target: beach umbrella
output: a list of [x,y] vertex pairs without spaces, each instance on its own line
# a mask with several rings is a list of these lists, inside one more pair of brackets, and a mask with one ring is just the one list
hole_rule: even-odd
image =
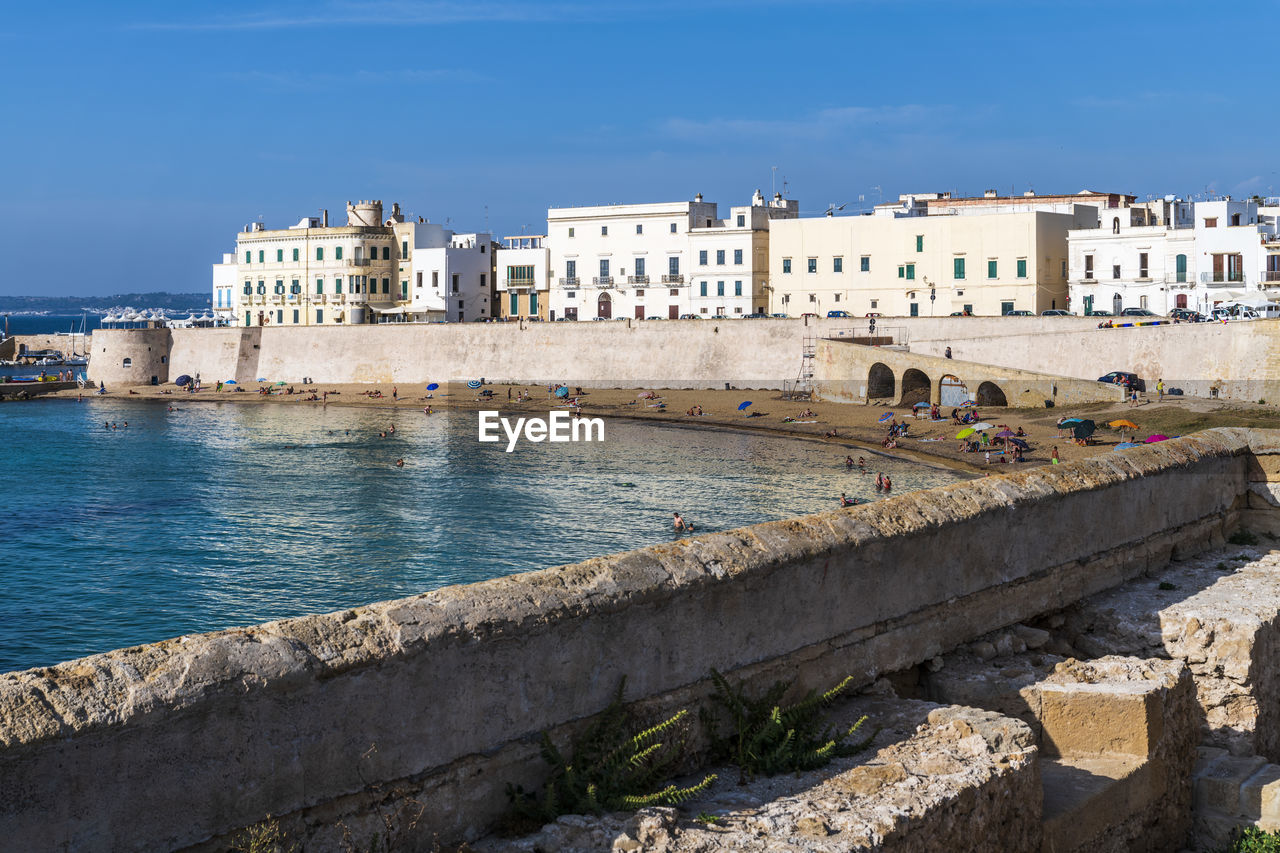
[[1004,429],[997,433],[996,436],[998,438],[1012,438],[1017,435],[1012,431],[1007,429]]
[[476,390],[482,388],[482,383],[477,380],[469,380],[467,383],[467,387],[472,390]]
[[431,391],[437,390],[439,387],[438,383],[434,383],[427,384],[426,390]]
[[742,411],[752,405],[752,401],[744,401],[737,407],[738,411]]
[[1121,419],[1110,422],[1109,426],[1113,428],[1117,428],[1138,429],[1137,425],[1131,421],[1126,419]]
[[893,412],[885,412],[879,417],[878,422],[881,423],[885,423],[894,418],[895,416]]
[[1160,434],[1155,434],[1147,437],[1144,443],[1154,443],[1162,441],[1168,440],[1167,436]]
[[[569,395],[569,391],[567,386],[563,386],[555,390],[555,396],[559,398],[567,398]],[[468,383],[468,384],[470,388],[470,383]],[[475,387],[479,387],[478,385]]]
[[1123,442],[1118,444],[1112,449],[1117,450],[1121,450],[1141,446],[1141,445],[1136,443],[1130,442]]
[[1066,426],[1084,422],[1082,418],[1068,418],[1061,421],[1059,425],[1062,426]]
[[964,439],[974,434],[975,431],[971,426],[960,431],[956,436],[957,439]]
[[976,407],[976,401],[972,400],[966,400],[961,404],[960,408],[971,407]]
[[263,382],[267,381],[265,377],[259,377],[255,380],[258,382]]
[[913,408],[915,409],[930,408],[930,404],[926,402],[921,402],[914,405]]
[[188,375],[185,374],[181,375],[175,380],[175,384],[180,387],[184,386],[192,382],[192,378]]
[[282,380],[275,383],[273,383],[277,386],[283,386],[287,384],[285,381]]
[[226,380],[223,384],[225,385],[238,384],[236,380],[232,379],[233,380]]
[[993,428],[993,425],[985,422],[982,422],[971,426],[976,431],[982,431],[987,430]]
[[1018,447],[1023,450],[1029,450],[1029,445],[1025,440],[1015,437],[1008,440],[1010,444]]
[[1096,424],[1091,420],[1086,419],[1073,427],[1073,436],[1077,439],[1085,439],[1091,436],[1096,430]]

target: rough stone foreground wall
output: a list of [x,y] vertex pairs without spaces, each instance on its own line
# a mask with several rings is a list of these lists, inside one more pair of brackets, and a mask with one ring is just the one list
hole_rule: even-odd
[[1280,433],[1224,428],[1134,451],[903,495],[876,504],[719,533],[552,569],[360,608],[117,651],[49,668],[0,676],[0,836],[18,849],[151,850],[192,845],[273,815],[302,815],[318,834],[341,819],[368,816],[375,784],[409,791],[426,805],[420,827],[445,839],[475,836],[504,806],[503,785],[539,774],[535,735],[569,726],[605,708],[621,676],[628,676],[627,699],[646,699],[654,708],[696,705],[708,691],[709,668],[760,680],[797,676],[803,686],[825,685],[850,672],[862,683],[931,658],[983,633],[1066,605],[1165,562],[1175,549],[1193,550],[1234,523],[1248,483],[1250,451],[1280,453]]

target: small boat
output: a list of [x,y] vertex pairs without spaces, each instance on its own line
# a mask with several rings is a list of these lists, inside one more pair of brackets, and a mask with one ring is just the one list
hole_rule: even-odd
[[87,355],[74,355],[64,359],[63,364],[70,366],[87,366],[89,362],[89,359]]

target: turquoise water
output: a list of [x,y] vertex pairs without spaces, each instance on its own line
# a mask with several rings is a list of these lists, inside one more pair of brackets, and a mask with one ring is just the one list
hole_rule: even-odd
[[[954,474],[870,455],[867,474],[845,471],[842,448],[812,442],[610,421],[603,444],[523,444],[513,453],[476,441],[476,415],[305,406],[188,403],[178,397],[174,413],[164,403],[52,400],[0,404],[0,491],[5,505],[0,513],[0,673],[181,635],[346,607],[561,564],[671,539],[670,514],[677,510],[707,531],[835,508],[840,491],[871,498],[877,469],[892,475],[896,492],[953,482]],[[395,435],[379,437],[394,421]]]

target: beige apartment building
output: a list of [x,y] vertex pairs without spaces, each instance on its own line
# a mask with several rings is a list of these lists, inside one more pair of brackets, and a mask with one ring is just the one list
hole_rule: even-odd
[[1003,315],[1018,311],[1040,312],[1068,306],[1068,230],[1097,226],[1098,207],[1073,204],[1066,213],[1049,210],[1011,210],[994,206],[961,214],[885,214],[781,220],[772,223],[769,243],[770,312],[796,316],[842,311],[860,317],[869,314],[892,316],[942,316],[964,312],[979,315]]

